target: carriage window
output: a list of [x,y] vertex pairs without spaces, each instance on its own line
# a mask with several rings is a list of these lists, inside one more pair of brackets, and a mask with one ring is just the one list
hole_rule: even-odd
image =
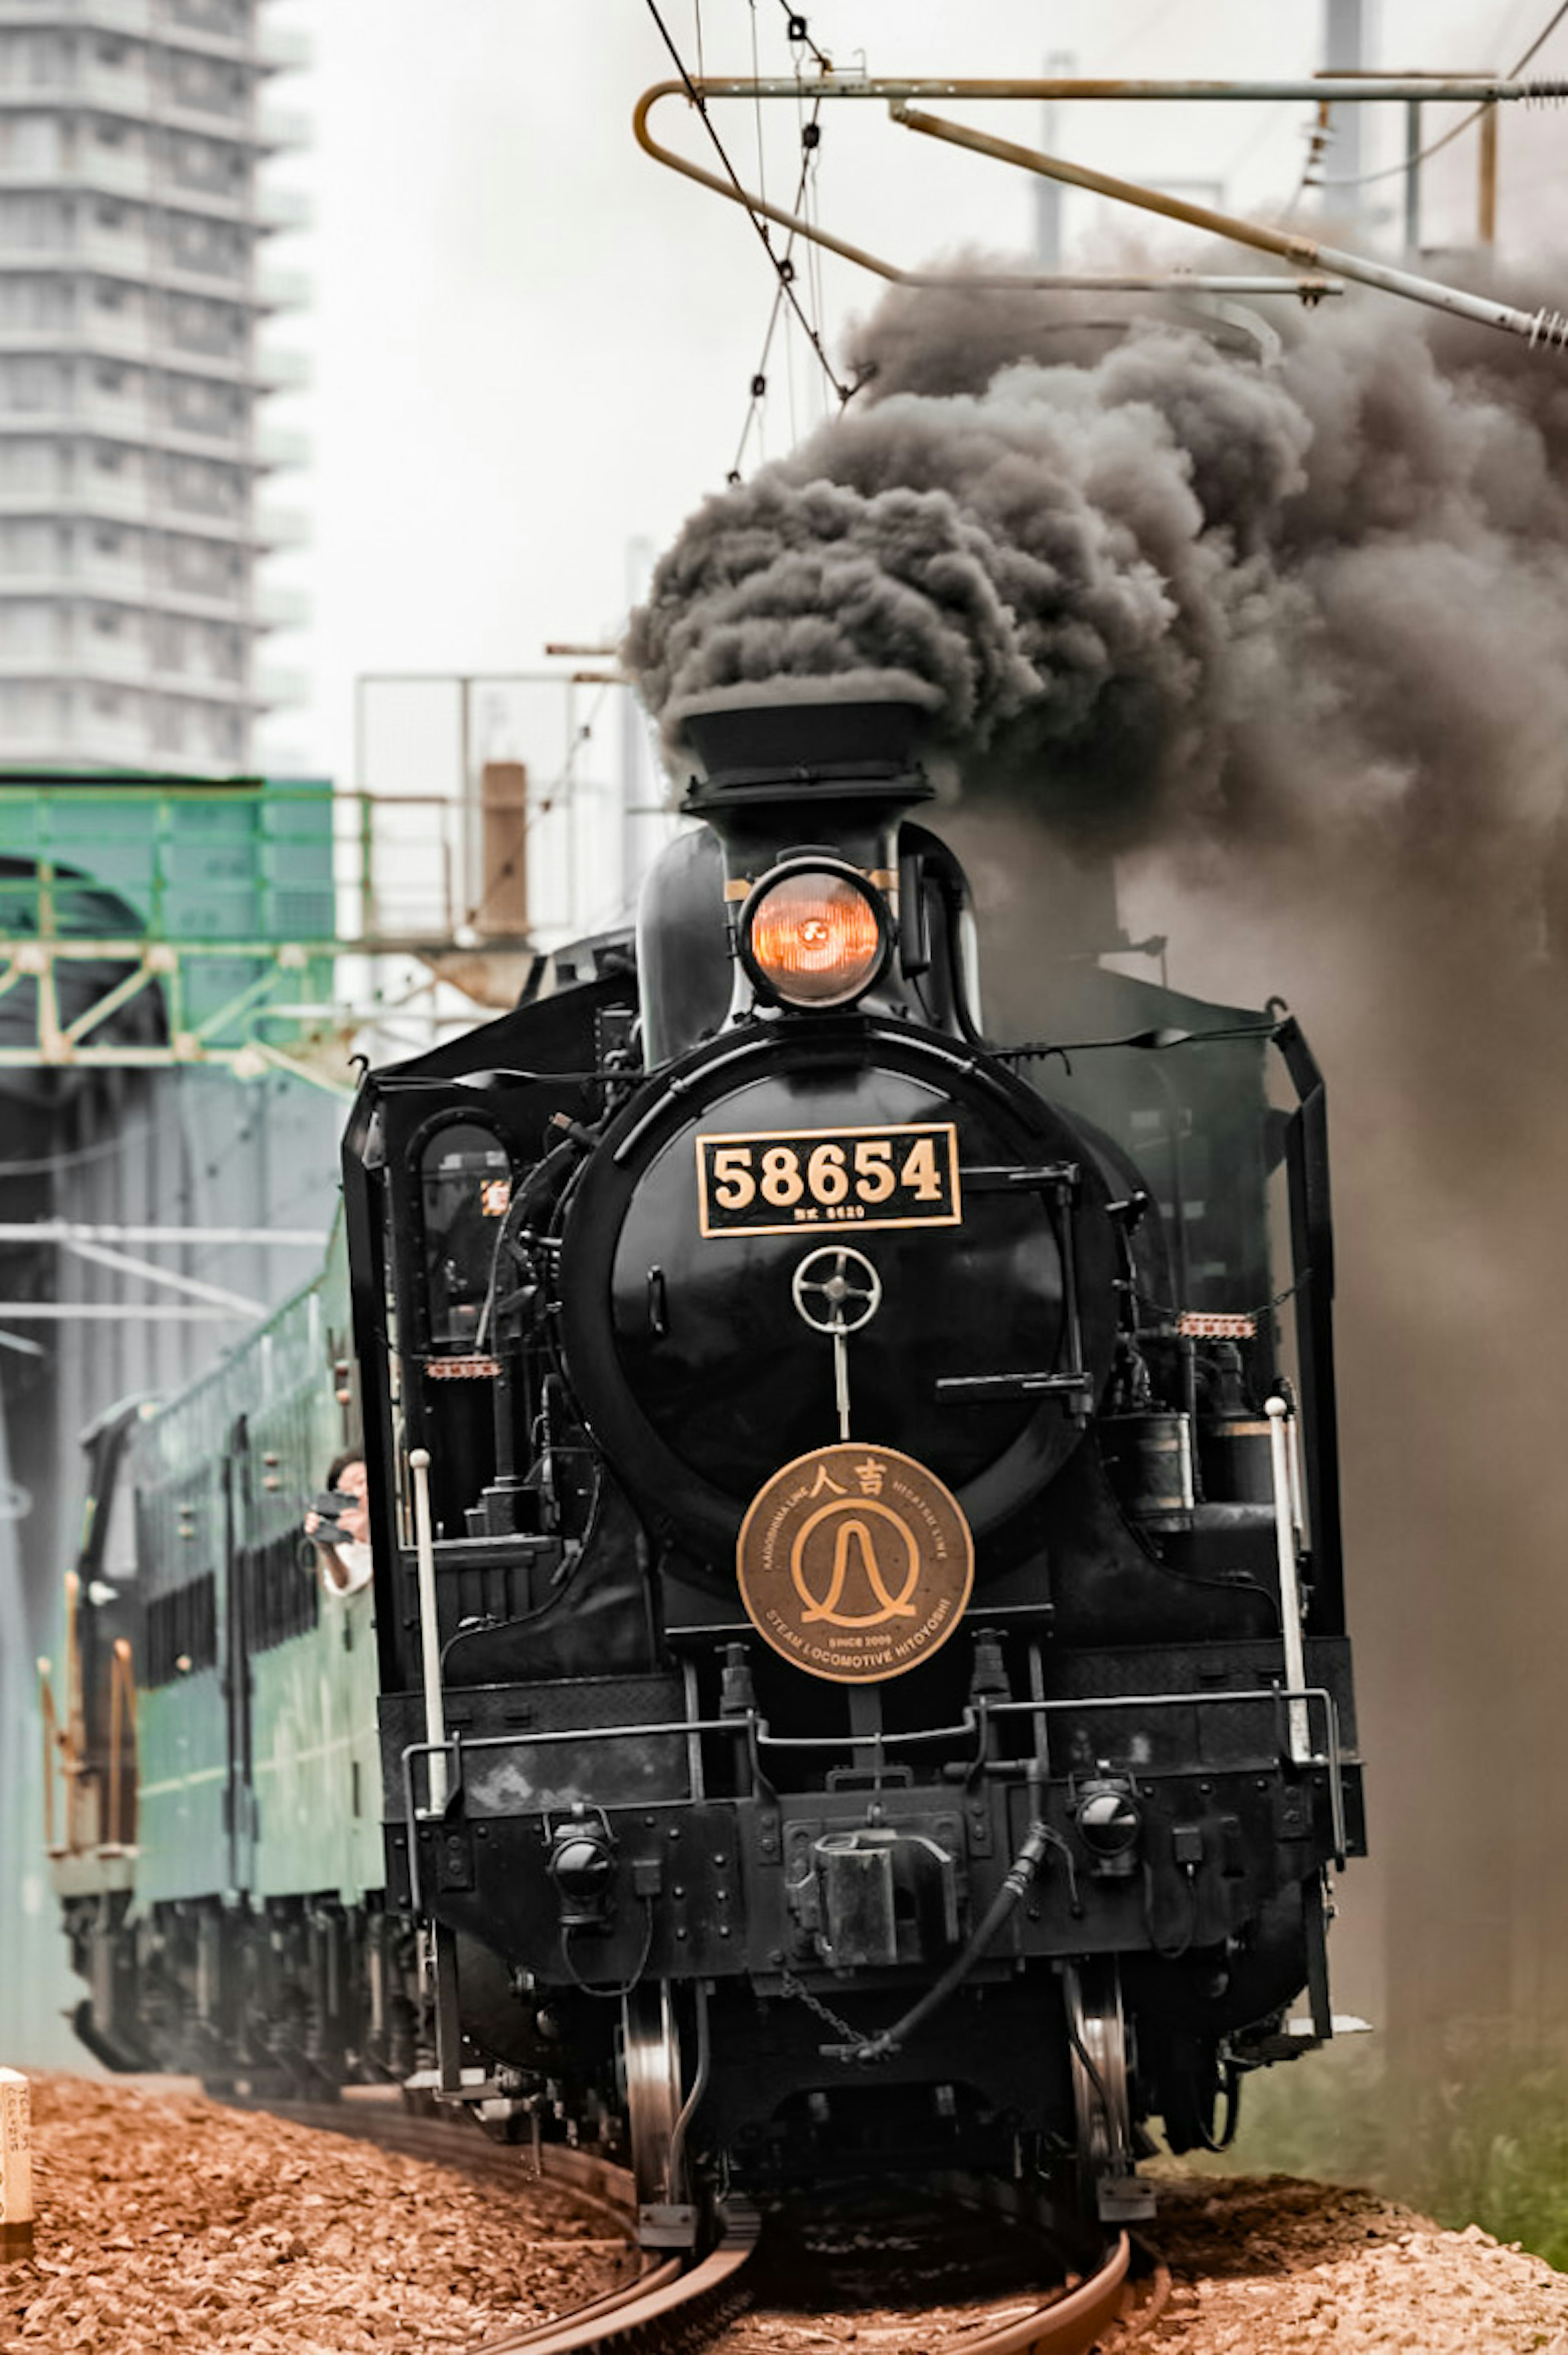
[[137,1573],[137,1553],[134,1498],[129,1469],[113,1478],[107,1496],[98,1498],[97,1512],[107,1515],[107,1526],[103,1529],[96,1576],[117,1589],[133,1580]]
[[459,1356],[475,1353],[489,1284],[496,1239],[510,1199],[512,1171],[507,1151],[493,1131],[473,1121],[455,1121],[441,1127],[425,1144],[420,1159],[429,1348],[435,1354]]

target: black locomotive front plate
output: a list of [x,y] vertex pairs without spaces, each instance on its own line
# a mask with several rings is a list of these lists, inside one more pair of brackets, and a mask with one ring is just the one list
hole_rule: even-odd
[[822,1129],[697,1135],[696,1143],[699,1228],[703,1237],[781,1233],[850,1224],[858,1229],[959,1225],[962,1215],[955,1124],[950,1122]]

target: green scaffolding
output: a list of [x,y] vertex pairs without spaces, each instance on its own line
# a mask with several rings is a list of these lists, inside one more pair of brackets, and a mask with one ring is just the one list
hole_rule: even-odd
[[[204,783],[141,777],[53,774],[0,779],[0,1067],[219,1061],[244,1072],[272,1058],[278,1040],[297,1033],[314,1006],[330,1010],[338,930],[335,880],[335,796],[327,781]],[[269,1004],[288,1001],[290,1017],[268,1016]]]

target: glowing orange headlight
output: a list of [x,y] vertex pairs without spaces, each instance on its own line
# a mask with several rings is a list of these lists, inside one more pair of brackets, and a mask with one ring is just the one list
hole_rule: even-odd
[[800,1007],[828,1007],[848,1003],[859,996],[876,977],[886,957],[888,936],[884,917],[870,886],[847,873],[811,868],[788,870],[773,882],[764,879],[754,896],[742,925],[742,954],[755,978],[782,1001]]

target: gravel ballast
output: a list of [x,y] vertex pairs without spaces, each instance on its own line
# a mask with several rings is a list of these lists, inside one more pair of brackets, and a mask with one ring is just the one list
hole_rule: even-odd
[[0,2344],[8,2355],[161,2355],[169,2347],[279,2355],[389,2355],[389,2350],[468,2348],[510,2325],[540,2320],[587,2300],[625,2275],[624,2252],[605,2215],[519,2168],[516,2188],[485,2183],[449,2169],[146,2083],[32,2074],[37,2237],[33,2259],[0,2268]]
[[1160,2182],[1159,2215],[1152,2232],[1172,2270],[1174,2292],[1162,2321],[1138,2345],[1164,2355],[1568,2355],[1568,2275],[1473,2227],[1451,2232],[1369,2192],[1281,2178],[1191,2178]]

